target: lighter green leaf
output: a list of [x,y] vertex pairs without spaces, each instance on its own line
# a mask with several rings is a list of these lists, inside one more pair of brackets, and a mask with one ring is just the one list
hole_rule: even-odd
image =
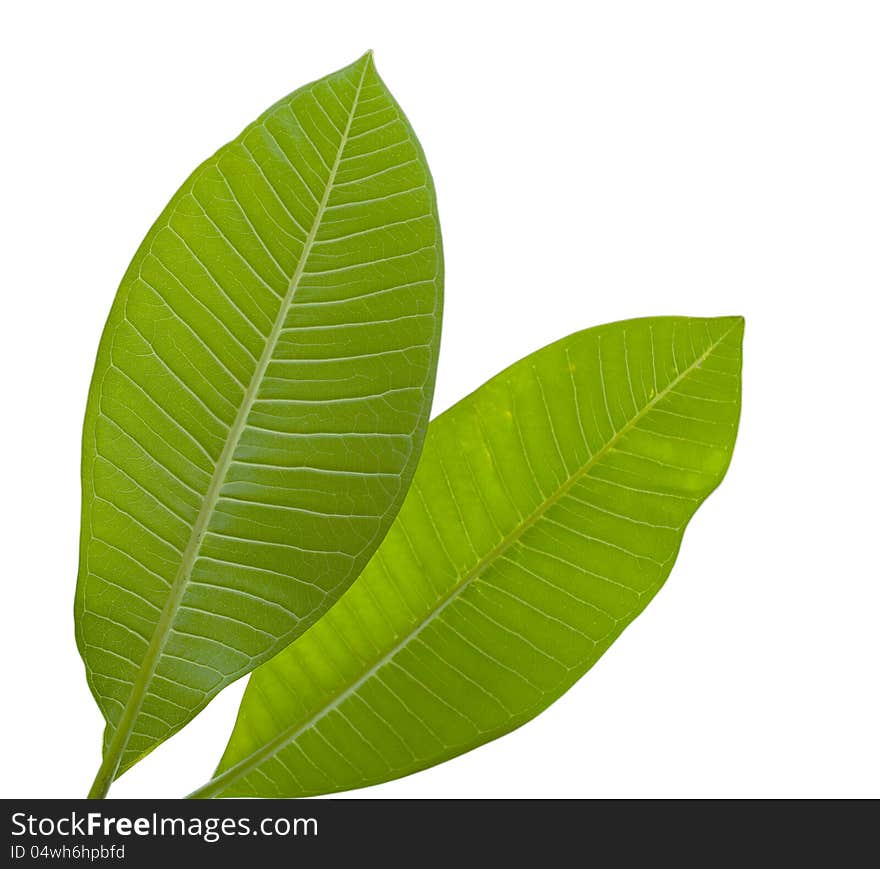
[[184,725],[221,689],[275,654],[316,620],[360,573],[402,503],[421,448],[431,401],[438,349],[442,288],[442,251],[432,180],[415,134],[379,77],[369,56],[284,98],[191,174],[152,227],[122,281],[101,341],[87,408],[83,446],[83,513],[80,568],[75,607],[77,638],[92,691],[106,720],[104,764],[92,793],[103,793],[113,778]]
[[577,333],[516,363],[431,423],[421,462],[400,515],[362,575],[320,623],[251,677],[233,733],[214,780],[192,796],[305,796],[374,784],[428,767],[502,735],[537,715],[585,673],[661,587],[673,565],[687,521],[724,476],[732,453],[739,415],[742,319],[657,318],[621,322]]

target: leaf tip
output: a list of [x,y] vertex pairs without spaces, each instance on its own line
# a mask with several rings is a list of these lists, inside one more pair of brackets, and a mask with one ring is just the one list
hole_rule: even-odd
[[731,315],[727,316],[718,317],[716,321],[719,325],[725,327],[725,332],[740,336],[744,333],[745,323],[745,318],[741,315]]

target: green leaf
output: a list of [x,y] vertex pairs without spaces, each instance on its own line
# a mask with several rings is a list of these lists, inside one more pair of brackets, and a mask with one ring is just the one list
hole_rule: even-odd
[[113,778],[187,723],[221,689],[282,649],[319,617],[361,572],[403,501],[421,449],[432,397],[440,328],[443,261],[432,179],[415,135],[366,54],[353,65],[296,91],[279,102],[192,173],[150,230],[121,283],[100,344],[84,425],[81,559],[75,606],[77,639],[93,693],[106,720],[104,763],[91,793],[102,796]]
[[739,417],[742,318],[630,320],[576,333],[519,361],[431,423],[422,459],[401,513],[362,575],[327,615],[292,646],[253,674],[215,779],[191,796],[303,796],[371,785],[431,766],[504,734],[540,713],[589,669],[660,588],[673,565],[687,521],[723,477],[731,457]]

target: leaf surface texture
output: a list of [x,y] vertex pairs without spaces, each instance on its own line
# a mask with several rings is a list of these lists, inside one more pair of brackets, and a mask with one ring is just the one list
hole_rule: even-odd
[[91,688],[106,720],[105,754],[118,755],[122,771],[189,721],[218,691],[279,651],[321,615],[361,571],[402,503],[421,448],[432,396],[439,337],[442,289],[442,251],[432,180],[414,132],[366,56],[353,65],[296,91],[276,104],[190,176],[152,227],[122,281],[101,341],[87,409],[83,443],[83,514],[80,569],[75,606],[77,638]]
[[192,796],[305,796],[371,785],[433,765],[510,731],[542,711],[586,672],[660,588],[673,565],[687,521],[724,476],[732,453],[739,416],[742,319],[657,318],[621,322],[577,333],[522,359],[433,421],[413,484],[398,518],[360,578],[316,626],[251,677],[232,736],[213,781]]

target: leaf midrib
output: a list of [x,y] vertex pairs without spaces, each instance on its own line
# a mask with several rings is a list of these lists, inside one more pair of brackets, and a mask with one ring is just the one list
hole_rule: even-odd
[[108,761],[114,765],[109,779],[114,778],[138,717],[175,617],[186,590],[203,538],[213,514],[237,447],[271,360],[326,210],[359,101],[369,63],[368,59],[364,62],[352,104],[327,181],[299,259],[278,312],[219,457],[188,542],[182,554],[181,563],[135,679],[126,705],[104,757],[105,774]]
[[513,545],[532,527],[628,433],[657,403],[669,395],[675,387],[710,356],[736,327],[732,325],[686,368],[679,373],[620,429],[607,442],[604,446],[575,471],[529,515],[520,521],[510,533],[485,556],[429,610],[416,627],[409,632],[346,688],[336,694],[304,723],[293,725],[263,747],[249,755],[192,793],[189,798],[214,797],[233,781],[248,773],[285,746],[293,742],[356,691],[432,622],[455,600],[499,557]]

